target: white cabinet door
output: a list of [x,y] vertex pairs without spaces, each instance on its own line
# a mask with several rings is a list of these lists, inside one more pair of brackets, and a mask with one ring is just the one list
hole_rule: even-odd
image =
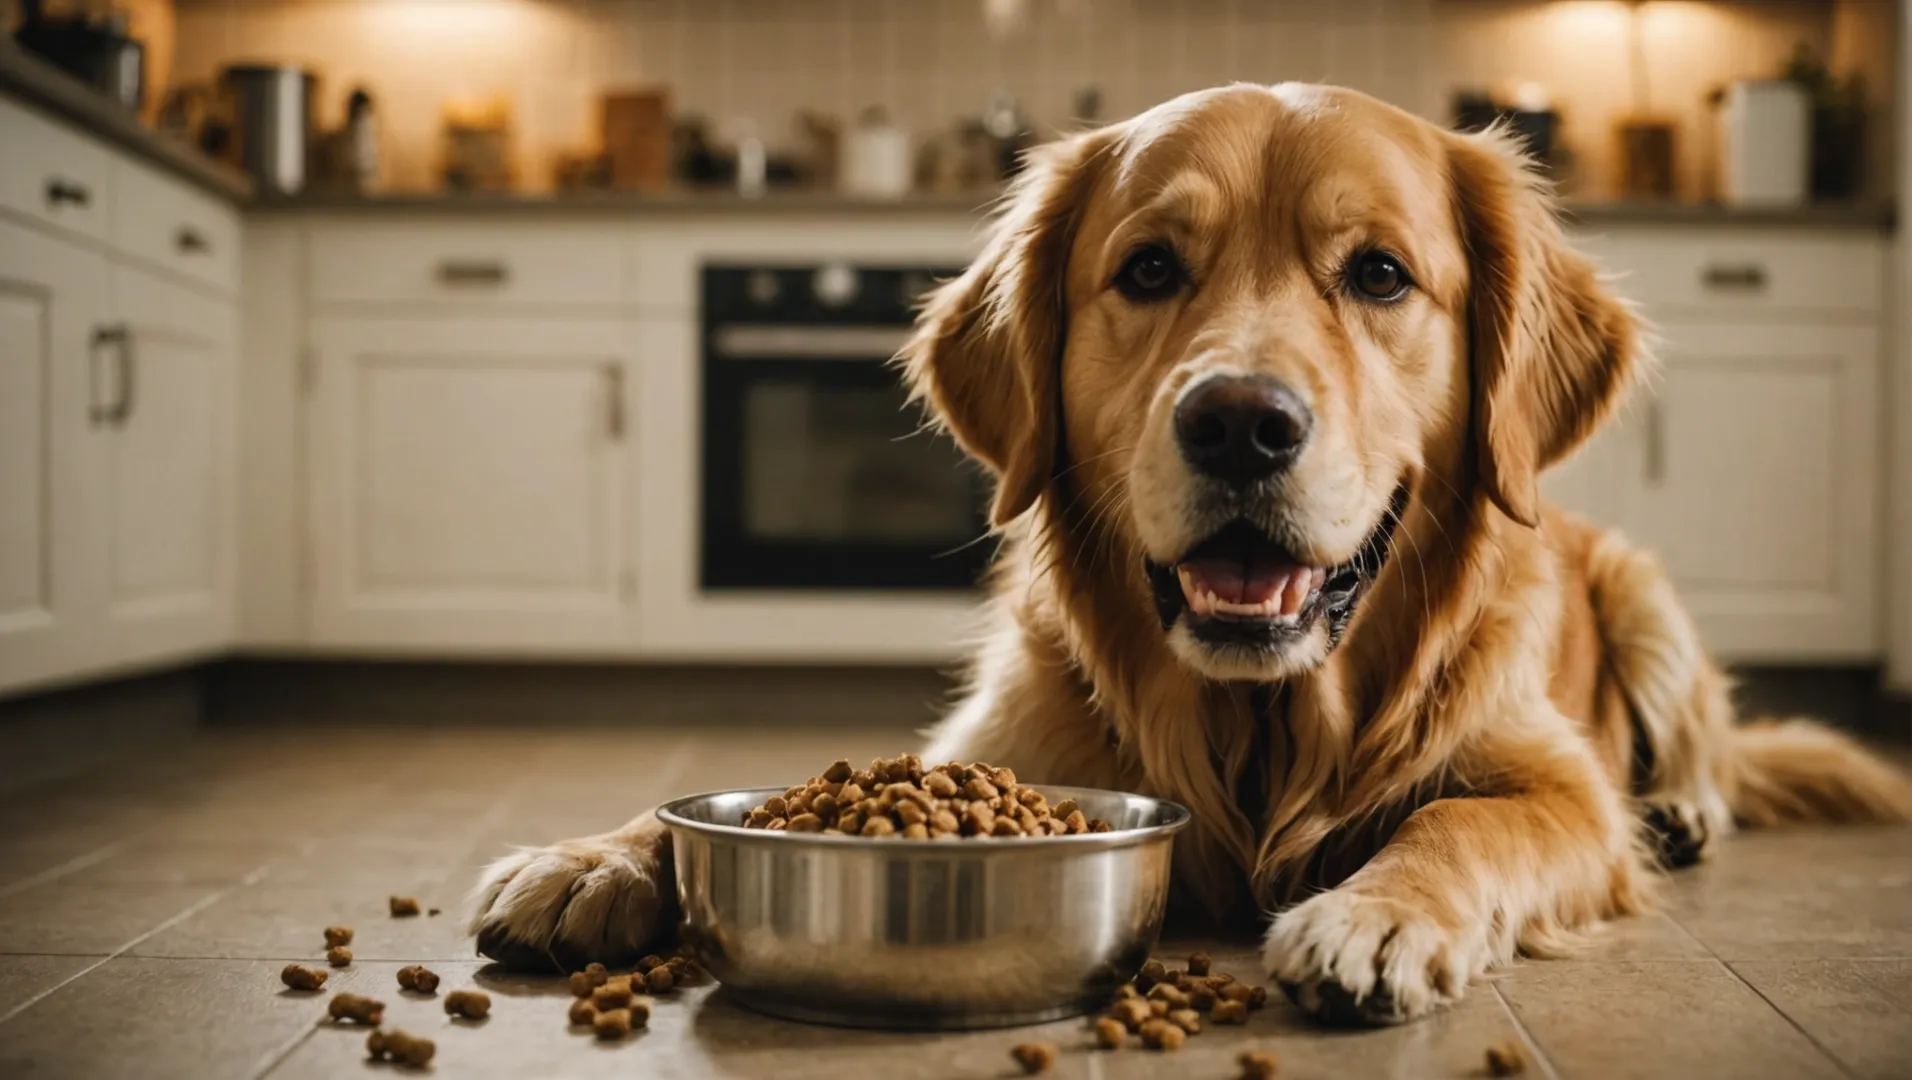
[[627,572],[629,333],[616,320],[322,319],[315,326],[316,359],[310,433],[313,641],[323,645],[437,652],[598,653],[627,646],[634,630]]
[[1659,553],[1714,650],[1734,659],[1830,659],[1875,657],[1878,653],[1877,580],[1878,335],[1870,326],[1769,324],[1682,322],[1662,323],[1664,371],[1626,422],[1617,525]]
[[235,386],[236,317],[233,306],[135,269],[113,268],[115,320],[125,337],[105,384],[109,400],[104,477],[97,489],[105,505],[107,616],[117,660],[135,663],[210,651],[231,642],[235,607],[232,416]]
[[96,570],[101,558],[98,529],[87,519],[95,447],[90,440],[90,356],[94,336],[105,328],[106,264],[102,257],[43,234],[0,221],[0,693],[81,671],[105,653],[91,618],[97,608]]

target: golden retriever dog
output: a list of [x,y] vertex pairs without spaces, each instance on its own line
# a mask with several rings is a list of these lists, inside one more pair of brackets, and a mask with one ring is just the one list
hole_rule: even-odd
[[[997,480],[992,520],[1007,536],[993,580],[992,621],[965,697],[929,741],[925,758],[1001,763],[1036,781],[1146,792],[1188,805],[1195,822],[1177,841],[1175,903],[1220,920],[1271,915],[1264,966],[1302,1010],[1331,1022],[1402,1022],[1456,1000],[1475,976],[1520,954],[1556,953],[1603,920],[1648,907],[1660,867],[1692,861],[1739,823],[1907,820],[1912,804],[1905,779],[1839,734],[1806,722],[1736,724],[1728,690],[1655,560],[1620,536],[1545,505],[1536,478],[1583,442],[1649,372],[1640,321],[1564,238],[1547,194],[1504,134],[1457,135],[1346,89],[1284,84],[1203,91],[1039,150],[1007,196],[981,258],[931,297],[900,363],[919,400]],[[472,928],[485,955],[543,966],[631,958],[669,925],[672,889],[667,835],[646,816],[613,833],[510,855],[488,869],[475,895]]]

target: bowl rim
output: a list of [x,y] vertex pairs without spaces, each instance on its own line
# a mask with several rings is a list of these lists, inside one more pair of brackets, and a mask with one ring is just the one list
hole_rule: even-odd
[[[764,798],[785,793],[789,786],[712,790],[670,799],[654,811],[659,820],[672,828],[751,843],[793,845],[805,847],[849,847],[915,854],[949,854],[959,851],[971,852],[978,849],[965,844],[957,848],[921,841],[903,843],[872,837],[750,829],[739,825],[689,820],[680,809],[693,803],[722,796],[760,795]],[[1022,786],[1034,787],[1045,794],[1060,793],[1063,798],[1085,795],[1138,799],[1154,805],[1168,820],[1139,828],[1057,836],[1001,838],[1003,843],[984,850],[1041,850],[1056,846],[1097,849],[1119,848],[1169,838],[1189,825],[1193,814],[1178,802],[1147,795],[1106,789],[1036,783]],[[996,837],[968,837],[963,840],[995,841]]]

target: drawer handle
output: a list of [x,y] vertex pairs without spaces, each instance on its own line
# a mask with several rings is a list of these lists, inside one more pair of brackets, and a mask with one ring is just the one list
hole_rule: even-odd
[[440,283],[449,286],[501,286],[509,279],[506,265],[496,261],[458,260],[447,260],[438,264],[436,275]]
[[[133,338],[130,328],[124,323],[96,327],[92,336],[91,346],[95,354],[107,346],[112,346],[116,372],[116,398],[110,405],[93,404],[88,418],[93,426],[107,425],[123,427],[132,413],[135,400],[135,368],[136,358]],[[96,389],[91,395],[97,403]],[[97,381],[97,366],[92,375]]]
[[1656,399],[1648,404],[1645,432],[1646,441],[1645,452],[1645,479],[1650,486],[1659,487],[1664,483],[1666,475],[1666,438],[1664,410],[1660,402]]
[[1765,267],[1755,263],[1739,264],[1716,264],[1707,266],[1702,273],[1703,283],[1711,289],[1756,291],[1765,289],[1767,281]]
[[90,205],[91,197],[89,189],[78,183],[56,177],[48,179],[45,189],[45,198],[49,208],[57,208],[63,204],[68,204],[82,208]]
[[182,254],[202,254],[211,252],[211,244],[203,234],[189,226],[181,226],[175,234],[176,249]]

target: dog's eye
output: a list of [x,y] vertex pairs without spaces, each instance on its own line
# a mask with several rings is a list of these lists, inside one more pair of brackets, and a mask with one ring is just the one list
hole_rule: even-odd
[[1406,293],[1412,282],[1399,260],[1384,252],[1371,251],[1358,254],[1350,263],[1347,271],[1349,283],[1362,296],[1371,300],[1386,302],[1396,300]]
[[1165,300],[1179,291],[1185,280],[1185,272],[1174,252],[1164,246],[1152,244],[1138,249],[1128,257],[1117,274],[1114,284],[1129,300],[1145,302]]

